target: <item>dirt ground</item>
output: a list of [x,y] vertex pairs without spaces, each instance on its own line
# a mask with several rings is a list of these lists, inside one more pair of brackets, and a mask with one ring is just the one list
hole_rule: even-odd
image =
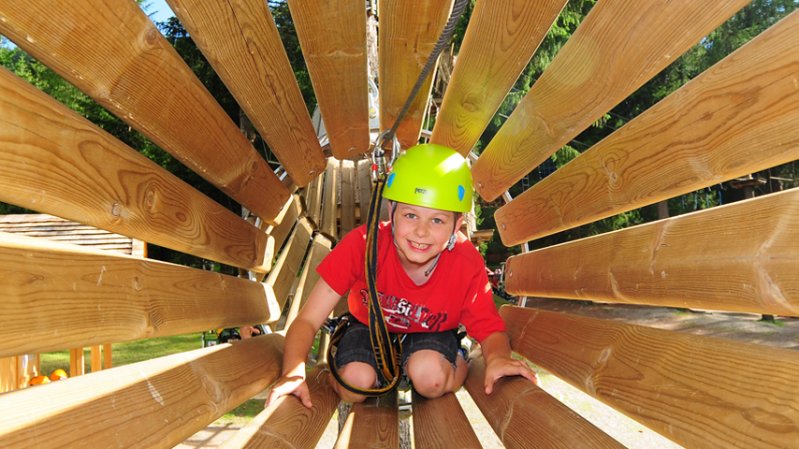
[[[537,298],[529,298],[527,306],[631,323],[656,328],[742,341],[795,350],[799,350],[799,318],[777,317],[775,322],[764,321],[757,314],[705,312],[666,308],[623,305],[597,304],[585,301],[572,301]],[[544,374],[541,379],[542,388],[594,423],[630,449],[676,449],[681,448],[652,432],[551,376]],[[229,423],[215,423],[176,447],[183,449],[218,447],[242,426]],[[494,449],[503,447],[463,388],[458,395],[468,417],[475,423],[474,427],[485,449]],[[335,431],[331,425],[331,431],[324,436],[317,447],[324,448],[333,447],[335,440]]]

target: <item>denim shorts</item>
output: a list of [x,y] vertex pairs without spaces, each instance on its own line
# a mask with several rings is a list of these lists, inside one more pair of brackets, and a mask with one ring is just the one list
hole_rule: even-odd
[[[457,329],[433,333],[416,333],[400,334],[402,345],[402,356],[400,366],[404,368],[410,355],[419,350],[434,350],[442,354],[445,359],[455,366],[459,345],[457,337]],[[351,317],[352,322],[338,344],[335,357],[336,365],[340,368],[351,362],[361,362],[369,364],[377,371],[377,366],[371,344],[368,327]]]

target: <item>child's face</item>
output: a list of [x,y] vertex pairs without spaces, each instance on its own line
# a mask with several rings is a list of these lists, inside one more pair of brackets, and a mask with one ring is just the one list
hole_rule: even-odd
[[396,209],[393,214],[394,236],[402,261],[414,264],[425,264],[433,259],[437,255],[444,250],[453,231],[459,229],[462,219],[460,214],[456,220],[456,213],[401,203],[396,203]]

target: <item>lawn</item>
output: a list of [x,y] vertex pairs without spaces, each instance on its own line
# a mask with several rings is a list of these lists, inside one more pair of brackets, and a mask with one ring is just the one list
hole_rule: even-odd
[[[183,335],[153,338],[122,343],[112,344],[113,366],[120,366],[176,353],[197,349],[201,347],[201,332]],[[69,350],[41,354],[41,372],[47,374],[60,367],[69,373]],[[84,350],[85,370],[88,374],[90,370],[90,353],[88,347]]]

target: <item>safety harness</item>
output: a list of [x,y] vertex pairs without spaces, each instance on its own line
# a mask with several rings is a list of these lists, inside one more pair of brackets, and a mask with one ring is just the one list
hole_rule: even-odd
[[[468,4],[468,0],[457,0],[450,16],[443,30],[404,105],[391,128],[380,135],[375,143],[372,158],[372,173],[373,187],[367,217],[367,228],[365,270],[368,292],[368,307],[370,340],[377,365],[377,387],[365,389],[356,387],[348,383],[340,376],[335,360],[335,353],[339,342],[354,318],[348,314],[329,320],[324,327],[331,333],[331,340],[327,350],[331,373],[341,386],[354,393],[367,396],[380,396],[393,390],[398,386],[401,376],[400,360],[402,351],[400,339],[390,334],[380,305],[376,286],[378,249],[378,230],[380,213],[386,176],[399,151],[399,143],[396,137],[396,132],[402,119],[409,109],[445,45],[449,42],[459,19]],[[385,147],[391,144],[391,159],[386,164]]]

